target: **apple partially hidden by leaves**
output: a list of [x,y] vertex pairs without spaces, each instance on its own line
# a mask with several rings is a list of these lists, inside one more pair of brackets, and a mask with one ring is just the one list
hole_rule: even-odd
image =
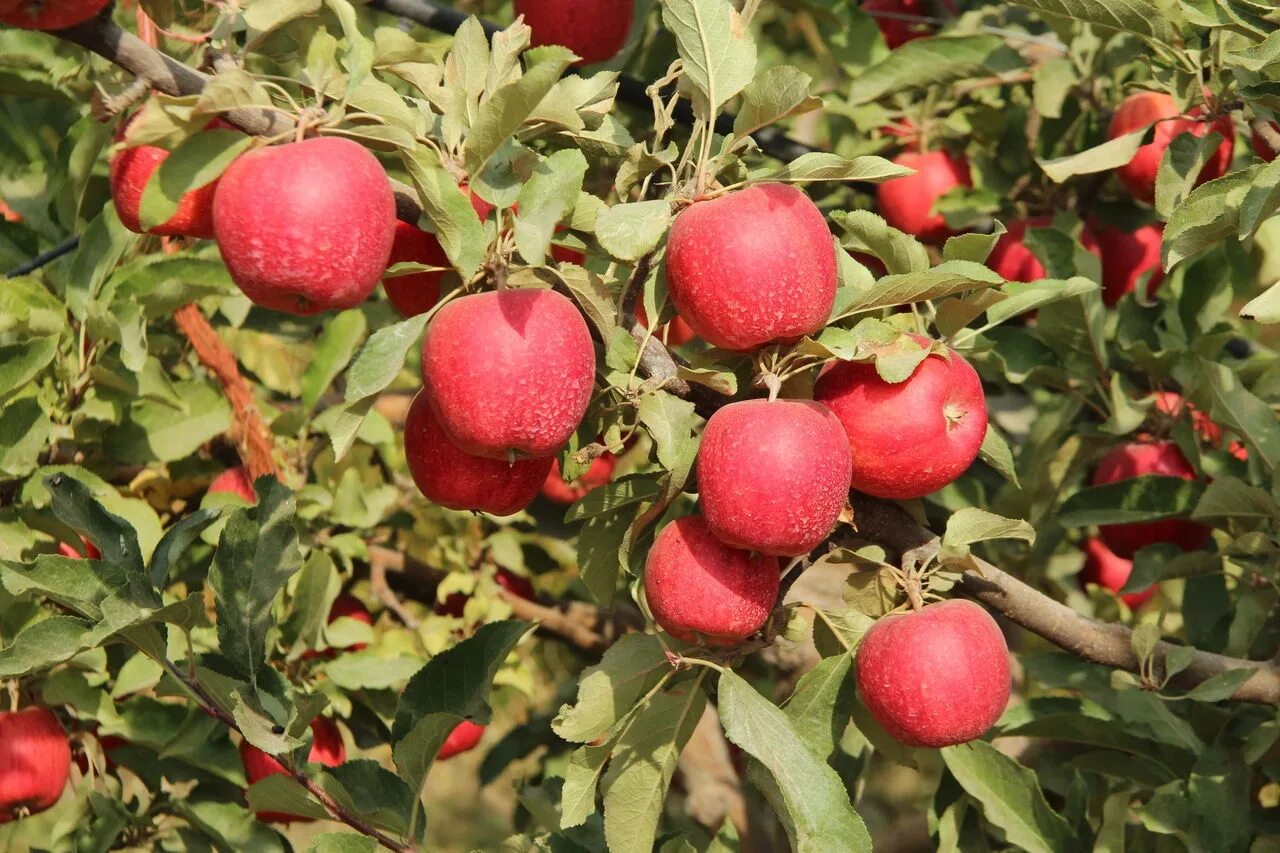
[[[935,4],[930,0],[866,0],[860,4],[861,10],[872,15],[889,49],[895,49],[912,40],[931,35],[936,27],[929,19],[935,11]],[[953,15],[957,11],[954,0],[943,0],[946,10]]]
[[928,605],[916,612],[883,616],[864,635],[856,656],[858,692],[871,715],[894,738],[907,746],[940,748],[979,739],[1002,715],[1011,694],[1011,675],[1007,643],[994,619],[981,606],[966,600],[951,600]]
[[1116,170],[1116,175],[1137,201],[1154,203],[1157,174],[1164,154],[1174,139],[1186,132],[1202,138],[1213,130],[1223,137],[1223,141],[1208,159],[1196,180],[1196,185],[1221,177],[1229,168],[1234,151],[1235,130],[1230,115],[1223,115],[1211,124],[1195,116],[1203,114],[1203,106],[1192,109],[1190,118],[1178,118],[1181,114],[1176,101],[1168,94],[1156,92],[1139,92],[1126,98],[1113,115],[1108,134],[1111,140],[1155,122],[1152,141],[1140,147],[1130,162]]
[[703,518],[687,515],[668,524],[657,536],[648,554],[643,582],[646,600],[656,622],[665,631],[680,640],[714,646],[735,646],[761,629],[772,612],[780,585],[780,568],[776,557],[751,553],[724,544],[712,534]]
[[[332,720],[319,716],[310,725],[313,736],[313,741],[306,759],[307,763],[316,763],[328,767],[335,767],[346,761],[346,750],[338,727]],[[284,767],[277,759],[245,741],[241,741],[239,748],[248,784],[251,785],[266,777],[287,772]],[[258,819],[267,822],[310,822],[311,818],[285,813],[265,811],[257,813]]]
[[934,202],[958,186],[973,186],[967,159],[961,154],[952,154],[941,150],[920,153],[911,151],[900,154],[893,160],[895,164],[916,170],[916,174],[892,179],[878,185],[876,192],[876,209],[890,226],[929,242],[941,242],[954,234],[942,215],[933,212]]
[[236,495],[248,503],[257,504],[257,497],[252,480],[245,468],[239,466],[225,470],[215,477],[207,490],[209,494],[215,494],[222,493]]
[[[1046,267],[1025,243],[1028,230],[1052,227],[1052,218],[1047,216],[1017,221],[1009,224],[1006,233],[999,237],[987,261],[989,267],[1008,281],[1030,282],[1047,278]],[[1089,251],[1101,257],[1098,241],[1090,228],[1085,224],[1080,235],[1080,243]]]
[[74,559],[100,559],[102,555],[99,549],[85,537],[80,536],[81,550],[77,550],[76,546],[64,542],[60,542],[58,548],[59,554]]
[[514,0],[514,13],[524,16],[525,23],[532,29],[532,46],[560,45],[568,48],[581,58],[579,64],[593,64],[608,61],[618,54],[625,45],[630,31],[633,13],[633,0]]
[[110,4],[112,0],[18,0],[14,2],[0,2],[0,23],[10,26],[32,30],[55,31],[71,27],[89,20],[97,15]]
[[58,801],[69,778],[71,751],[67,736],[54,714],[46,708],[31,707],[20,710],[0,713],[0,825],[23,816],[45,811]]
[[1141,226],[1130,232],[1115,228],[1099,229],[1096,238],[1102,262],[1103,299],[1108,306],[1113,306],[1127,293],[1134,292],[1144,275],[1147,281],[1145,291],[1146,298],[1150,300],[1165,277],[1161,263],[1161,247],[1164,226],[1161,222]]
[[437,754],[437,761],[444,761],[475,748],[483,737],[485,727],[468,720],[464,720],[450,732]]
[[[361,623],[372,626],[374,621],[372,614],[360,600],[349,594],[340,594],[334,601],[327,616],[327,623],[331,624],[341,618],[349,618]],[[335,658],[338,650],[330,648],[322,652],[309,650],[302,655],[303,659],[314,659],[320,657]],[[366,643],[356,643],[347,647],[347,651],[358,652],[368,647]]]
[[[1132,442],[1114,446],[1100,461],[1093,478],[1093,485],[1113,483],[1148,475],[1196,479],[1196,472],[1175,443],[1170,441]],[[1099,528],[1099,537],[1120,557],[1130,558],[1144,546],[1170,541],[1185,551],[1199,550],[1210,538],[1210,529],[1195,522],[1176,518],[1145,522],[1105,525]]]
[[572,482],[566,482],[563,478],[558,460],[553,458],[551,471],[548,475],[541,489],[542,496],[555,503],[569,505],[579,500],[592,491],[610,482],[617,463],[616,457],[609,453],[605,453],[592,461],[587,471]]
[[1119,595],[1132,572],[1133,561],[1117,556],[1100,538],[1090,538],[1085,542],[1084,549],[1086,560],[1079,577],[1082,586],[1093,584],[1117,594],[1129,608],[1135,610],[1152,597],[1157,590],[1154,585],[1142,590]]

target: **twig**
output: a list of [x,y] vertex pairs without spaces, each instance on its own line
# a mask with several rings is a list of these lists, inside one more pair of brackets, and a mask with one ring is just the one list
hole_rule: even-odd
[[420,620],[405,607],[388,583],[386,559],[386,553],[389,549],[378,548],[370,550],[369,558],[370,572],[370,583],[373,591],[380,601],[397,615],[406,626],[415,630],[421,625]]
[[7,272],[5,278],[13,278],[26,275],[74,251],[79,247],[80,236],[72,236],[53,248],[23,263]]

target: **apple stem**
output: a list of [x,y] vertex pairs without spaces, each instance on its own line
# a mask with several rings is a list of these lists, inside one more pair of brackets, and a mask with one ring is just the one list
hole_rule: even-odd
[[19,710],[20,702],[20,693],[17,679],[9,679],[7,682],[7,689],[10,701],[10,711],[15,712]]
[[910,605],[913,611],[918,612],[922,610],[925,606],[919,574],[914,571],[905,573],[902,584],[907,596]]
[[775,402],[780,392],[782,385],[781,377],[777,374],[772,372],[766,372],[762,379],[763,383],[769,392],[768,401]]

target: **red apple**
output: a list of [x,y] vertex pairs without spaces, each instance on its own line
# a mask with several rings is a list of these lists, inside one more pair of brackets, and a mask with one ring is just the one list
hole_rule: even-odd
[[995,620],[980,606],[964,599],[931,604],[916,612],[883,616],[868,630],[861,642],[856,656],[858,690],[868,711],[893,738],[909,746],[939,748],[971,741],[982,736],[1002,715],[1011,694],[1011,677],[1007,643]]
[[706,525],[719,540],[732,547],[777,556],[802,556],[817,547],[831,532],[848,499],[852,468],[849,440],[838,418],[826,407],[811,401],[787,400],[747,400],[717,409],[705,427],[697,460],[699,500]]
[[[1006,232],[997,241],[987,261],[989,267],[1008,281],[1031,282],[1046,278],[1047,272],[1040,260],[1024,243],[1028,230],[1052,227],[1052,218],[1045,216],[1010,223]],[[1080,242],[1091,253],[1100,254],[1098,241],[1087,224],[1080,234]]]
[[[865,0],[860,7],[864,12],[872,14],[889,48],[894,49],[909,41],[932,34],[935,28],[930,22],[878,15],[876,13],[922,17],[931,17],[935,11],[931,0]],[[947,10],[954,14],[956,10],[953,0],[945,0]]]
[[552,468],[540,491],[544,497],[553,502],[566,505],[574,503],[590,492],[610,482],[617,460],[612,454],[606,453],[593,460],[587,471],[582,475],[570,483],[566,483],[562,476],[557,459],[553,458]]
[[298,315],[310,315],[332,309],[356,307],[370,295],[385,271],[395,235],[395,203],[388,177],[370,151],[348,139],[325,137],[253,150],[238,157],[222,175],[214,199],[214,231],[223,259],[234,281],[251,300],[264,307]]
[[224,493],[235,495],[251,504],[256,504],[258,499],[254,487],[253,482],[248,473],[243,467],[237,466],[223,471],[213,480],[207,490],[209,494]]
[[495,575],[495,580],[498,585],[508,592],[521,598],[532,601],[537,597],[532,583],[529,578],[514,573],[506,569],[498,569]]
[[[313,742],[307,756],[307,763],[317,763],[327,767],[336,767],[346,760],[345,746],[337,726],[332,720],[320,717],[312,721],[310,726],[313,736]],[[285,767],[275,758],[245,741],[241,741],[239,749],[244,766],[247,782],[251,785],[268,776],[286,773]],[[311,818],[278,812],[258,812],[257,816],[261,821],[286,823],[311,821]]]
[[[331,624],[340,618],[350,618],[367,625],[373,625],[373,616],[360,600],[348,594],[342,594],[337,597],[332,605],[327,617],[327,623]],[[331,648],[321,652],[309,650],[302,655],[303,659],[314,659],[322,656],[331,659],[336,657],[337,650]],[[354,652],[363,650],[367,648],[367,643],[356,643],[345,649]]]
[[424,391],[416,396],[406,417],[405,430],[405,451],[410,472],[419,489],[428,500],[451,509],[481,511],[500,516],[511,515],[526,507],[538,493],[554,464],[554,458],[528,459],[511,462],[472,455],[454,446],[442,429]]
[[1164,274],[1161,262],[1161,246],[1164,226],[1161,222],[1142,226],[1130,233],[1117,228],[1107,228],[1097,232],[1097,242],[1101,251],[1103,296],[1106,305],[1113,306],[1127,293],[1133,292],[1142,276],[1149,274],[1146,287],[1146,297],[1150,300],[1163,280]]
[[[1175,443],[1166,441],[1143,443],[1136,442],[1117,445],[1102,458],[1092,479],[1094,485],[1113,483],[1147,475],[1196,479],[1196,473]],[[1202,525],[1182,519],[1164,519],[1157,521],[1100,526],[1099,533],[1101,538],[1119,557],[1130,558],[1143,547],[1162,542],[1171,542],[1186,551],[1198,550],[1209,540],[1210,530]]]
[[[139,212],[141,201],[146,187],[153,175],[170,155],[169,151],[154,145],[138,145],[121,149],[112,156],[109,167],[110,185],[114,204],[122,224],[130,231],[167,236],[186,236],[202,239],[213,239],[213,201],[218,183],[218,179],[184,194],[174,215],[164,223],[145,230],[141,226]],[[125,139],[132,117],[122,125],[117,135],[118,142]],[[232,125],[216,119],[207,128],[234,129]]]
[[445,433],[458,448],[475,455],[504,460],[518,456],[551,457],[568,441],[585,414],[592,394],[595,376],[595,355],[590,334],[580,312],[569,299],[549,289],[524,289],[480,293],[457,299],[439,309],[425,335],[422,359],[424,392]]
[[0,713],[0,824],[7,823],[26,815],[46,811],[58,801],[69,778],[71,751],[67,736],[54,714],[46,708],[31,707],[20,710]]
[[1179,393],[1168,391],[1156,392],[1154,407],[1156,411],[1175,420],[1181,417],[1184,412],[1189,413],[1194,431],[1201,441],[1214,447],[1221,446],[1223,435],[1221,427],[1212,420],[1207,414],[1188,402]]
[[633,0],[514,0],[515,15],[523,15],[525,22],[532,30],[532,46],[561,45],[568,48],[581,58],[580,64],[593,64],[608,61],[618,54],[625,45],[630,31],[633,12]]
[[776,557],[751,553],[726,545],[713,535],[703,518],[687,515],[667,525],[657,536],[648,554],[644,578],[645,597],[654,619],[661,628],[682,641],[717,646],[735,646],[761,629],[772,612],[780,586],[780,568]]
[[[892,384],[882,380],[871,362],[838,362],[819,378],[815,388],[815,398],[833,410],[848,435],[853,461],[852,488],[876,497],[902,500],[923,497],[949,484],[965,472],[977,456],[986,433],[988,419],[982,383],[973,367],[959,354],[948,350],[947,355],[930,354],[903,383]],[[926,347],[932,343],[922,336],[912,336]]]
[[[1142,146],[1130,162],[1116,170],[1116,174],[1135,199],[1149,203],[1154,201],[1156,176],[1165,151],[1175,138],[1188,131],[1198,137],[1206,136],[1213,129],[1225,139],[1206,164],[1197,179],[1197,185],[1222,176],[1229,167],[1234,150],[1234,127],[1228,114],[1211,124],[1201,119],[1173,119],[1181,114],[1176,102],[1170,95],[1156,92],[1139,92],[1126,98],[1116,110],[1109,127],[1109,138],[1113,139],[1157,121],[1152,142]],[[1203,108],[1195,108],[1191,114],[1203,113]]]
[[822,213],[802,191],[785,184],[761,184],[705,201],[697,201],[678,214],[669,234],[666,260],[669,294],[680,314],[697,335],[721,348],[748,352],[773,342],[790,342],[823,328],[831,312],[837,285],[836,259],[833,239]]
[[878,211],[891,226],[926,241],[941,242],[953,234],[943,216],[932,212],[935,201],[957,186],[973,186],[968,163],[963,155],[953,155],[943,151],[920,152],[904,152],[894,159],[893,163],[916,170],[916,174],[890,180],[878,185],[876,193]]
[[[1251,133],[1251,141],[1254,149],[1258,156],[1266,162],[1271,162],[1276,158],[1277,154],[1276,150],[1272,148],[1270,143],[1257,131],[1253,130]],[[1274,122],[1270,122],[1271,127],[1275,132],[1280,133],[1280,123]]]
[[79,559],[87,557],[89,559],[100,559],[102,555],[99,549],[83,536],[80,537],[82,550],[78,550],[75,546],[64,542],[60,542],[58,548],[58,552],[64,556],[75,559]]
[[[383,284],[389,301],[405,318],[428,312],[438,302],[442,272],[424,272],[384,279]],[[450,263],[436,236],[405,222],[397,221],[395,225],[395,235],[388,266],[404,262],[413,262],[440,267],[449,267]]]
[[[1085,542],[1084,549],[1086,556],[1086,561],[1080,575],[1081,585],[1093,584],[1118,594],[1128,580],[1133,568],[1133,561],[1118,556],[1099,538],[1090,538]],[[1140,591],[1124,594],[1119,596],[1129,608],[1135,610],[1152,597],[1157,590],[1154,585]]]
[[94,17],[110,4],[111,0],[20,0],[16,2],[0,3],[0,23],[20,28],[36,30],[53,31],[68,28],[84,22]]
[[[666,346],[679,346],[691,342],[697,335],[690,326],[677,314],[670,322],[655,329],[652,335]],[[641,325],[648,328],[649,324],[648,316],[643,304],[643,298],[639,297],[636,301],[634,308],[635,320]]]
[[452,730],[441,747],[437,754],[437,761],[447,760],[457,755],[471,750],[480,742],[486,728],[468,720],[465,720]]

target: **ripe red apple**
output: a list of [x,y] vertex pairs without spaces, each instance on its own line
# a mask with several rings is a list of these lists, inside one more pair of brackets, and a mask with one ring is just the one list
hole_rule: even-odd
[[[426,313],[435,305],[439,298],[440,285],[443,272],[424,272],[384,279],[383,284],[389,301],[405,317]],[[440,267],[450,267],[449,260],[436,236],[405,222],[397,221],[395,225],[395,236],[388,263],[388,267],[403,262],[413,262]]]
[[[981,382],[973,367],[959,354],[949,350],[947,355],[929,354],[904,383],[890,384],[879,377],[873,363],[838,362],[818,379],[814,398],[831,408],[847,432],[853,460],[852,488],[876,497],[902,500],[923,497],[951,483],[967,470],[978,454],[987,429],[987,410]],[[922,336],[912,336],[926,347],[932,342]]]
[[541,489],[542,495],[553,502],[566,505],[574,503],[590,492],[610,482],[617,460],[612,454],[606,453],[593,460],[587,471],[570,483],[566,483],[562,476],[557,459],[553,458],[552,468]]
[[648,554],[644,578],[645,596],[652,615],[661,628],[680,640],[715,646],[734,646],[760,630],[772,612],[780,587],[780,568],[776,557],[751,553],[726,545],[715,537],[701,517],[685,516],[667,525],[657,536]]
[[611,60],[625,46],[630,30],[633,12],[633,0],[514,0],[515,15],[523,15],[525,22],[532,30],[532,46],[561,45],[568,48],[581,58],[580,65],[594,64]]
[[[1251,132],[1251,141],[1254,149],[1258,156],[1266,162],[1271,162],[1276,158],[1277,153],[1260,133],[1255,130]],[[1275,122],[1271,122],[1271,128],[1278,133],[1280,133],[1280,123]]]
[[697,460],[699,500],[708,529],[721,541],[733,547],[776,556],[799,556],[809,553],[830,534],[848,499],[852,469],[849,440],[842,425],[829,408],[811,401],[787,400],[747,400],[717,409],[705,427]]
[[[307,763],[317,763],[327,767],[336,767],[346,760],[345,746],[336,724],[328,718],[318,717],[310,725],[313,736],[313,742],[307,756]],[[245,741],[241,741],[239,748],[249,786],[268,776],[286,773],[285,767],[275,758]],[[258,819],[267,822],[310,822],[311,818],[284,813],[268,812],[257,812]]]
[[892,737],[907,746],[939,748],[978,739],[1001,717],[1012,691],[1007,642],[995,621],[979,604],[959,599],[931,604],[916,612],[883,616],[865,633],[856,656],[858,691],[869,712]]
[[1117,228],[1102,229],[1097,234],[1097,242],[1101,252],[1103,297],[1107,306],[1113,306],[1127,293],[1133,292],[1142,276],[1149,273],[1146,288],[1146,296],[1150,300],[1163,280],[1164,274],[1161,262],[1161,247],[1164,223],[1143,225],[1130,233]]
[[324,137],[249,151],[237,158],[222,175],[214,198],[214,231],[223,259],[234,281],[251,300],[264,307],[298,315],[310,315],[332,309],[356,307],[370,295],[386,269],[395,234],[395,205],[391,187],[383,168],[368,150],[348,139]]
[[[1024,243],[1029,229],[1052,227],[1052,218],[1047,216],[1012,222],[997,241],[987,261],[988,266],[1008,281],[1031,282],[1046,278],[1047,274],[1045,266]],[[1080,235],[1080,242],[1090,252],[1100,255],[1098,241],[1089,227],[1085,224]]]
[[935,201],[957,186],[973,186],[968,163],[962,154],[953,155],[945,151],[905,152],[894,158],[894,163],[916,170],[916,174],[890,180],[878,185],[876,193],[878,213],[893,227],[926,241],[941,242],[953,234],[943,216],[932,212]]
[[[373,616],[360,600],[348,594],[342,594],[337,597],[332,605],[327,617],[327,623],[331,624],[340,618],[350,618],[367,625],[373,625]],[[338,650],[330,648],[321,653],[310,649],[302,655],[303,659],[312,659],[323,656],[330,659],[335,658]],[[368,648],[366,643],[356,643],[346,648],[347,651],[357,652]]]
[[[1084,549],[1086,556],[1086,561],[1079,577],[1081,585],[1094,584],[1118,594],[1128,580],[1133,568],[1133,561],[1117,556],[1100,538],[1090,538],[1085,542]],[[1140,591],[1128,593],[1119,596],[1129,608],[1135,610],[1152,597],[1157,588],[1153,585]]]
[[89,559],[101,559],[101,551],[87,539],[82,536],[80,537],[82,550],[78,550],[75,546],[64,542],[60,542],[58,548],[58,552],[64,556],[75,559],[79,559],[87,557]]
[[532,601],[536,599],[536,593],[530,578],[515,574],[507,569],[498,569],[495,575],[495,580],[498,585],[508,592],[521,598]]
[[[1197,185],[1222,176],[1229,167],[1234,150],[1234,127],[1228,114],[1211,124],[1201,119],[1173,119],[1181,114],[1176,102],[1170,95],[1156,92],[1139,92],[1126,98],[1114,113],[1109,130],[1109,138],[1113,139],[1162,119],[1169,119],[1155,125],[1153,141],[1142,146],[1130,162],[1116,170],[1116,174],[1135,199],[1149,203],[1154,201],[1156,176],[1165,151],[1176,137],[1188,132],[1202,138],[1214,129],[1225,139],[1209,159],[1197,179]],[[1201,113],[1204,108],[1196,108],[1191,114]]]
[[111,0],[18,0],[14,2],[0,3],[0,23],[10,26],[34,30],[55,31],[71,27],[89,20],[110,4]]
[[[1147,475],[1196,479],[1196,473],[1175,443],[1166,441],[1143,443],[1136,442],[1117,445],[1102,458],[1092,479],[1094,485],[1108,484]],[[1185,551],[1198,550],[1209,540],[1210,530],[1202,525],[1182,519],[1164,519],[1157,521],[1100,526],[1099,531],[1100,538],[1120,557],[1130,558],[1143,547],[1162,542],[1172,542]]]
[[238,466],[225,470],[215,477],[207,490],[209,494],[224,493],[235,495],[251,504],[256,504],[258,499],[254,487],[253,482],[245,468]]
[[[653,336],[666,346],[678,346],[686,344],[695,338],[696,334],[686,321],[677,314],[672,321],[659,327],[654,330]],[[635,319],[639,324],[647,328],[649,324],[648,316],[643,305],[643,298],[637,298],[634,308]]]
[[[139,215],[141,200],[148,182],[161,165],[170,155],[169,151],[154,145],[139,145],[120,149],[112,156],[109,167],[110,185],[114,204],[122,224],[130,231],[167,236],[186,236],[202,239],[213,239],[213,203],[218,179],[184,194],[174,215],[167,221],[148,230],[142,228]],[[121,126],[116,137],[118,141],[124,141],[132,117]],[[232,125],[216,119],[207,128],[234,129]]]
[[425,335],[422,359],[424,392],[444,431],[458,448],[475,455],[507,460],[513,456],[551,457],[568,441],[586,412],[595,380],[595,355],[590,335],[581,314],[570,300],[549,289],[524,289],[480,293],[457,299],[439,309]]
[[554,458],[527,459],[511,462],[472,455],[454,446],[442,429],[424,391],[416,396],[406,417],[405,430],[405,452],[410,471],[416,484],[428,500],[451,509],[481,511],[500,516],[511,515],[526,507],[538,493],[554,464]]
[[53,806],[59,799],[68,780],[71,760],[71,750],[67,736],[54,714],[46,708],[30,707],[21,710],[0,713],[0,825],[26,815],[41,812]]
[[802,191],[785,184],[761,184],[705,201],[697,201],[679,213],[669,233],[666,261],[669,294],[681,316],[698,335],[720,348],[748,352],[775,341],[790,342],[823,328],[830,314],[837,285],[836,259],[833,239],[822,213]]
[[457,755],[471,750],[480,742],[486,728],[469,720],[465,720],[452,730],[438,752],[437,761],[447,760]]
[[[933,5],[930,0],[865,0],[860,7],[864,12],[872,14],[889,48],[894,49],[909,41],[933,34],[934,27],[929,22],[875,15],[877,12],[922,17],[929,17],[934,13]],[[954,14],[956,10],[954,0],[945,0],[947,10]]]

